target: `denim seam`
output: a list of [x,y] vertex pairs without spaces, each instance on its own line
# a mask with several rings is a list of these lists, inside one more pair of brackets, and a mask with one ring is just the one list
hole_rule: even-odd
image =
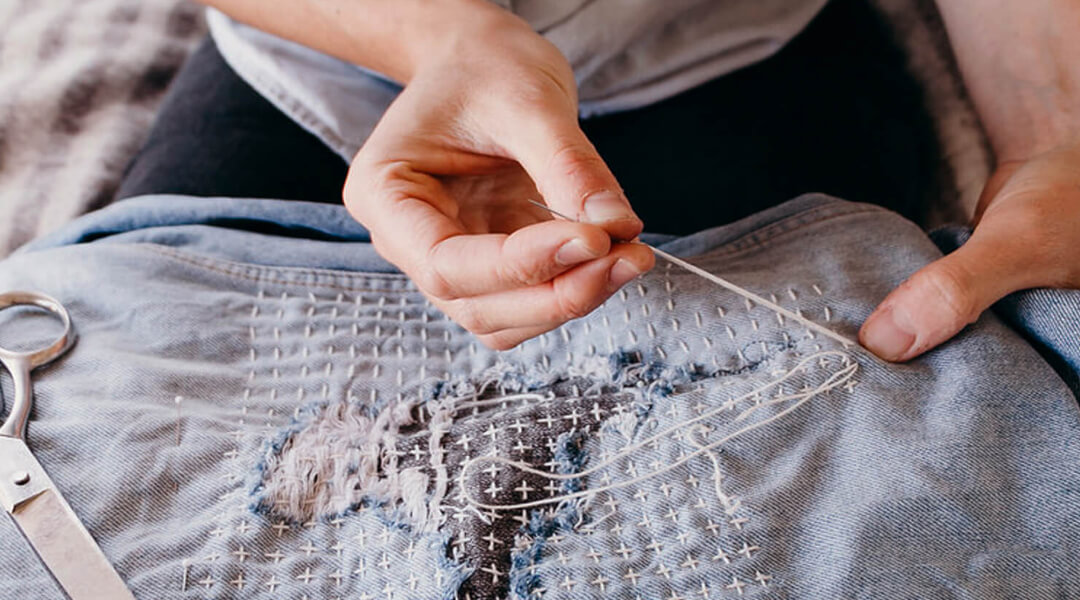
[[[766,248],[786,234],[804,230],[813,226],[843,218],[881,212],[888,212],[872,207],[859,210],[844,211],[840,213],[823,215],[819,218],[808,220],[802,220],[807,213],[800,213],[789,217],[758,230],[747,233],[713,250],[702,253],[699,257],[726,257],[735,256],[751,250],[756,250]],[[806,212],[814,212],[819,209],[813,209]],[[761,239],[749,240],[749,238],[759,238]]]
[[[291,267],[272,267],[222,260],[197,254],[179,251],[172,248],[151,243],[132,244],[146,251],[153,252],[182,263],[231,277],[235,277],[255,282],[284,285],[301,285],[347,291],[358,291],[388,293],[406,291],[418,291],[405,288],[383,288],[366,286],[358,281],[353,284],[341,284],[274,277],[273,271],[283,271],[301,276],[328,277],[340,279],[381,278],[406,283],[410,281],[408,277],[402,274],[386,274],[366,272],[360,273],[327,269],[306,269]],[[259,272],[263,274],[244,273],[244,270]]]
[[[133,245],[186,264],[229,276],[256,282],[284,285],[298,285],[347,291],[390,292],[401,292],[404,288],[388,288],[366,285],[357,279],[390,281],[412,283],[405,274],[362,272],[353,272],[329,269],[308,269],[293,267],[273,267],[236,262],[182,251],[173,248],[150,243],[141,243]],[[748,232],[716,249],[700,255],[704,257],[732,256],[749,250],[764,248],[784,234],[843,217],[871,213],[881,211],[874,207],[855,207],[835,214],[836,205],[829,204],[804,211],[762,228]],[[335,283],[315,281],[303,281],[274,275],[275,271],[299,276],[320,277],[353,280],[349,283]],[[833,210],[816,218],[808,218],[829,208]],[[761,238],[752,242],[745,241],[750,237]]]

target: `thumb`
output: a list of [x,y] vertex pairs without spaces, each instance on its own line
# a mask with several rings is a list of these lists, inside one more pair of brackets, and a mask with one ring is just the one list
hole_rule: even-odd
[[863,325],[859,334],[860,343],[882,358],[891,361],[906,361],[931,349],[951,338],[967,325],[974,322],[984,310],[1008,293],[1028,286],[1027,276],[1018,251],[979,237],[978,230],[969,242],[953,253],[930,264],[917,272],[886,297]]
[[599,226],[617,240],[631,240],[642,231],[643,225],[632,209],[616,179],[577,123],[576,116],[568,117],[561,114],[533,115],[528,120],[519,120],[506,139],[505,146],[530,176],[547,205],[563,214],[581,221]]

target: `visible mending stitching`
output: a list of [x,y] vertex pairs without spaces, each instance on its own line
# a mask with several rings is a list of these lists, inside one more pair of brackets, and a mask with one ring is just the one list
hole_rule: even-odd
[[[249,316],[248,337],[248,358],[250,365],[241,395],[240,411],[233,430],[227,433],[231,439],[231,447],[223,453],[222,458],[239,466],[241,443],[247,434],[245,420],[248,413],[256,374],[257,352],[256,348],[257,334],[257,321],[262,314],[261,304],[265,299],[265,293],[260,289],[254,298]],[[182,587],[186,587],[189,580],[194,579],[195,575],[190,574],[192,567],[207,564],[214,565],[221,556],[221,552],[214,552],[198,560],[187,560],[182,579]],[[212,544],[219,542],[225,545],[225,535],[228,530],[219,525],[207,532]],[[219,583],[212,569],[206,571],[206,575],[195,582],[208,590]],[[242,481],[238,481],[238,485],[218,496],[218,501],[227,501],[234,496],[238,497],[242,486]],[[220,575],[222,584],[237,585],[240,590],[245,583],[241,569],[236,578],[229,582],[228,575]],[[239,479],[236,473],[242,470],[234,467],[224,477],[231,482]],[[241,535],[250,529],[247,523],[243,521],[238,530]],[[243,514],[243,503],[236,514]],[[228,515],[224,518],[230,518],[234,515]]]
[[[366,500],[378,503],[401,503],[411,523],[422,524],[428,522],[428,503],[426,497],[429,476],[415,466],[398,471],[396,444],[400,427],[414,423],[412,413],[415,402],[392,403],[372,419],[363,407],[341,403],[320,406],[307,411],[298,424],[272,441],[258,472],[264,476],[255,491],[261,495],[254,509],[302,521],[323,514],[339,514],[352,510]],[[311,484],[316,485],[311,498]]]
[[[456,489],[456,482],[448,480],[450,475],[457,476],[455,470],[460,468],[460,464],[455,464],[463,448],[468,455],[468,445],[461,447],[455,445],[458,441],[457,436],[451,437],[452,426],[456,429],[458,419],[467,420],[478,413],[484,419],[491,419],[497,425],[502,424],[501,420],[508,410],[512,412],[523,409],[539,410],[538,416],[551,417],[546,407],[542,404],[538,406],[534,403],[542,402],[551,397],[551,392],[543,388],[554,385],[561,386],[558,399],[561,404],[565,399],[562,389],[578,386],[590,388],[585,393],[602,393],[605,398],[612,393],[624,393],[641,397],[658,398],[669,392],[672,383],[680,382],[685,383],[711,377],[708,368],[701,369],[702,365],[694,365],[679,367],[666,368],[661,364],[653,362],[646,365],[632,364],[643,360],[642,356],[618,355],[581,359],[581,353],[576,353],[579,359],[570,361],[574,367],[569,370],[561,366],[553,372],[550,364],[541,365],[542,359],[530,353],[531,360],[512,365],[504,363],[499,364],[481,373],[472,375],[467,383],[460,389],[456,388],[453,382],[440,382],[435,378],[427,378],[414,386],[416,372],[405,371],[408,387],[414,389],[416,393],[399,387],[395,395],[392,385],[380,386],[379,402],[372,398],[369,412],[364,413],[361,409],[361,415],[367,417],[373,422],[386,411],[394,411],[402,408],[402,396],[416,398],[419,402],[408,402],[406,411],[416,411],[409,416],[420,423],[410,427],[406,422],[394,423],[382,429],[380,434],[376,436],[380,447],[378,453],[380,460],[385,459],[389,466],[387,471],[397,471],[403,466],[418,465],[428,476],[421,487],[418,481],[414,491],[425,505],[427,527],[446,522],[444,511],[456,519],[455,511],[461,511],[456,505],[461,497]],[[375,324],[377,328],[381,326],[381,331],[376,330],[381,336],[380,340],[386,342],[381,345],[377,342],[369,347],[366,342],[355,349],[349,344],[340,347],[342,358],[345,354],[344,350],[348,347],[350,356],[364,355],[359,369],[367,370],[366,357],[370,350],[376,363],[381,361],[384,365],[382,373],[387,384],[392,383],[396,368],[401,367],[386,360],[392,360],[396,350],[400,360],[402,349],[400,340],[402,327],[396,324],[402,320],[402,311],[398,309],[400,298],[393,296],[388,297],[368,296],[363,300],[357,299],[357,303],[371,299],[370,310],[373,315],[377,309],[380,315]],[[491,547],[501,545],[505,551],[510,545],[510,540],[501,533],[509,525],[513,525],[512,521],[527,523],[529,519],[527,514],[523,510],[520,518],[510,514],[496,516],[494,511],[462,506],[466,510],[471,509],[467,518],[473,519],[472,511],[484,519],[497,523],[502,520],[499,532],[494,529],[488,530],[488,536],[480,537],[485,529],[475,530],[463,529],[459,534],[459,542],[466,546],[481,544]],[[310,510],[312,515],[320,515],[323,519],[315,519],[315,522],[303,523],[303,518],[298,519],[306,532],[309,523],[313,528],[318,522],[332,522],[336,511],[324,509],[318,505],[326,482],[318,482],[313,487],[309,481],[306,493],[308,503],[306,509]],[[740,350],[747,364],[753,361],[761,355],[760,349],[766,354],[778,347],[782,349],[790,349],[802,344],[787,338],[783,343],[779,342],[763,347],[758,342],[746,343]],[[475,566],[486,575],[478,574],[485,578],[489,576],[495,582],[501,580],[505,586],[508,576],[505,562],[489,563],[487,559],[492,557],[485,556],[483,563]],[[635,406],[626,413],[628,433],[632,436],[640,422],[634,415],[634,410],[640,410],[640,406]],[[408,511],[395,512],[394,520],[412,530],[418,528],[415,519],[400,519]],[[564,413],[556,414],[556,420],[563,419],[564,427],[569,427],[574,416],[571,412],[571,407],[567,405]],[[373,497],[361,497],[360,492],[353,496],[364,503],[346,508],[350,512],[363,506],[372,507],[368,500],[379,501]],[[645,387],[613,392],[609,384],[619,387],[632,383],[639,383],[645,380]],[[413,448],[422,453],[427,446],[428,456],[418,456],[410,459],[402,458],[403,454]],[[689,333],[695,318],[694,313],[687,313],[681,327]],[[617,331],[620,321],[616,312],[614,317],[603,323],[610,335],[612,325]],[[363,399],[356,398],[340,404],[355,406],[360,403],[367,402],[367,391],[376,391],[373,389],[362,392]],[[534,342],[534,351],[536,345],[543,346],[556,339],[553,333]],[[513,501],[519,496],[515,493],[511,498],[505,490],[502,494],[493,494],[492,498]],[[313,332],[317,332],[320,338],[327,329],[321,324],[313,324]],[[600,319],[593,319],[594,333],[601,336],[604,332],[599,328]],[[318,316],[321,322],[331,310],[325,309],[320,305]],[[511,450],[506,453],[519,459],[529,458],[530,453],[516,454]],[[310,411],[302,412],[299,425],[303,425],[311,415]],[[599,416],[595,421],[591,421],[584,427],[591,427],[594,432],[597,423],[602,423]],[[486,499],[485,491],[473,487],[470,491]],[[311,374],[317,373],[322,365],[311,362]],[[531,499],[544,496],[545,492],[541,491],[531,495]],[[429,374],[441,374],[442,369],[435,370],[429,367]],[[714,520],[722,523],[727,519],[718,513],[719,519],[714,516]],[[439,333],[435,333],[432,338],[432,345],[437,344]],[[339,324],[337,334],[342,335],[347,331]],[[475,439],[479,440],[486,432],[479,435],[470,430]],[[530,480],[530,488],[545,487],[535,485],[535,480]],[[569,396],[583,396],[578,391],[574,390]],[[264,343],[258,347],[264,351],[270,348]],[[308,546],[313,548],[319,545],[318,539]],[[584,378],[588,382],[570,381],[576,378]],[[397,447],[392,444],[403,444],[407,438],[409,444]],[[316,411],[323,409],[321,404],[310,410]],[[508,490],[505,482],[501,481],[497,484]],[[542,442],[542,436],[537,442],[536,446],[538,450]],[[654,517],[654,522],[659,526],[662,520]],[[506,554],[502,554],[498,560],[506,561]],[[440,333],[444,337],[450,334],[448,330]],[[442,415],[437,414],[441,408],[447,411]],[[503,472],[499,479],[505,479],[508,474]],[[422,417],[430,417],[429,423],[425,423]],[[325,580],[325,573],[316,576],[316,582],[320,576]],[[404,499],[394,499],[396,504],[400,504]],[[290,515],[286,518],[291,522],[296,518]],[[441,346],[432,352],[442,353]],[[379,512],[383,513],[387,507],[379,507]],[[661,309],[660,313],[654,311],[654,315],[667,313]],[[588,410],[587,404],[577,410]],[[492,393],[498,393],[501,397],[493,398]],[[405,490],[403,494],[410,495],[414,492]],[[305,303],[302,310],[311,310]],[[257,582],[250,582],[248,587],[255,586]],[[564,329],[560,335],[570,335]],[[692,350],[695,338],[690,338]],[[475,384],[478,380],[486,383],[481,385]],[[336,514],[339,520],[346,515]],[[664,560],[671,566],[670,557]],[[761,319],[760,309],[755,311]],[[737,504],[737,500],[732,498],[732,504]],[[659,360],[654,354],[650,359]],[[334,375],[338,375],[344,371],[336,371]],[[704,493],[710,493],[706,485]],[[669,354],[675,345],[668,348]],[[711,374],[726,374],[719,371]],[[397,395],[397,404],[392,400]],[[578,423],[574,421],[572,426],[577,427]],[[724,545],[725,551],[729,550],[728,545]],[[474,453],[480,452],[473,446]],[[528,391],[542,389],[542,392]],[[615,414],[609,411],[605,416]],[[447,497],[453,497],[448,504]],[[738,573],[745,580],[744,573]],[[309,394],[312,401],[317,399]],[[467,501],[459,503],[467,506]],[[574,522],[580,524],[581,518]],[[807,349],[814,344],[808,343]],[[476,484],[474,479],[469,485]],[[236,575],[234,570],[229,576]],[[263,330],[269,333],[269,327]],[[431,354],[434,358],[440,354]],[[681,387],[678,393],[685,391]],[[493,412],[487,408],[496,408]],[[445,464],[450,459],[451,465]],[[340,294],[337,303],[341,302]],[[265,508],[270,505],[264,505],[260,508]],[[493,533],[495,540],[490,539]],[[491,386],[499,386],[497,390]],[[566,431],[557,427],[558,431]],[[280,517],[280,513],[272,516]],[[740,312],[738,318],[743,318]],[[330,335],[335,335],[332,329]],[[330,456],[332,452],[323,455]],[[286,551],[284,545],[281,551]],[[695,433],[694,438],[700,437]],[[560,480],[557,484],[565,483]],[[638,307],[631,307],[636,311]],[[530,455],[535,458],[536,453]],[[563,487],[556,484],[556,488]],[[729,549],[734,550],[737,545]],[[482,423],[481,428],[487,425]],[[535,491],[529,488],[528,492]],[[445,314],[441,318],[445,320]],[[551,437],[555,437],[554,431]],[[382,356],[378,355],[381,350]],[[298,431],[293,429],[294,434]],[[483,483],[487,484],[486,478]],[[657,532],[662,530],[658,527]]]
[[[672,254],[639,240],[633,241],[648,248],[658,256],[668,261],[668,266],[675,264],[690,272],[743,297],[747,303],[747,311],[751,309],[751,301],[767,307],[777,313],[802,324],[810,330],[816,331],[840,343],[845,347],[858,346],[855,342],[804,317],[798,310],[791,312],[779,305],[775,296],[769,301],[750,291]],[[532,204],[564,219],[572,221],[576,220],[542,203],[532,200],[527,201]],[[674,306],[671,294],[672,288],[667,268],[665,272],[665,284],[668,294],[667,306],[669,311],[674,312]],[[680,323],[673,317],[671,321],[673,330],[678,331]],[[657,346],[656,351],[664,356],[663,350]],[[588,321],[585,325],[588,334]],[[796,296],[791,292],[792,298]]]
[[[615,489],[634,484],[677,467],[698,456],[707,456],[714,467],[714,490],[733,526],[740,531],[746,519],[733,517],[740,510],[741,502],[721,489],[722,471],[713,450],[749,431],[780,419],[814,396],[851,383],[858,366],[846,352],[830,351],[810,355],[785,372],[776,380],[737,398],[732,398],[717,409],[695,408],[699,417],[688,418],[612,455],[602,451],[599,463],[587,469],[567,469],[566,465],[583,465],[586,458],[583,444],[567,444],[569,434],[559,447],[576,458],[572,463],[563,459],[557,474],[529,470],[531,466],[494,457],[471,459],[506,463],[548,479],[563,482],[563,493],[545,501],[496,506],[480,505],[470,500],[476,509],[497,510],[515,510],[528,505],[558,504],[553,507],[533,512],[513,551],[510,575],[512,597],[520,599],[532,598],[543,592],[541,576],[537,571],[546,552],[564,565],[568,559],[557,546],[564,532],[578,530],[590,534],[598,523],[616,513],[617,504],[610,492]],[[598,478],[604,485],[586,490],[581,488],[583,478],[646,446],[657,447],[656,442],[665,437],[681,440],[687,438],[696,451],[688,454],[680,449],[680,458],[664,469],[659,462],[649,463],[654,472],[639,476],[633,461],[627,460],[627,473],[632,479],[614,485],[606,472]],[[753,401],[752,405],[730,422],[737,423],[750,417],[761,408],[793,400],[794,404],[757,423],[744,427],[713,442],[694,440],[694,433],[707,434],[703,420],[725,410],[732,410],[740,401]],[[829,374],[825,381],[812,388],[808,383],[798,394],[783,394],[783,385],[794,374],[807,371],[814,366],[826,366],[829,356],[838,357],[841,368]],[[754,568],[753,573],[732,573],[730,583],[716,582],[716,586],[743,595],[745,588],[755,583],[765,590],[773,577]],[[762,548],[744,539],[741,547],[729,546],[730,554],[720,546],[712,560],[729,564],[739,555],[748,558]],[[604,503],[612,511],[581,528],[587,507],[603,492],[607,492],[609,500]],[[612,417],[608,422],[613,430],[622,431],[628,441],[632,439],[633,431],[626,431],[631,420],[623,415]],[[581,583],[564,574],[562,580],[551,583],[570,593]],[[633,587],[645,572],[628,567],[622,579],[630,579]],[[599,587],[602,594],[610,580],[602,575],[586,583]],[[672,571],[662,560],[655,573],[670,580]],[[699,561],[688,555],[681,567],[695,570]],[[643,512],[638,527],[653,528],[649,515]],[[653,541],[648,547],[660,556],[661,546],[653,535]],[[775,396],[766,400],[761,393],[773,387],[778,388]],[[705,598],[711,593],[711,588],[703,581],[698,581]],[[670,592],[674,598],[689,590],[675,589]],[[676,520],[677,513],[671,509],[664,517]],[[670,413],[674,419],[677,413],[673,404]],[[704,508],[704,501],[699,497],[697,506]],[[682,544],[684,532],[680,532],[677,537]],[[630,553],[624,544],[619,550]],[[710,528],[717,528],[710,519]],[[461,490],[470,489],[462,483]],[[590,549],[594,557],[601,556]]]
[[[397,401],[379,407],[362,407],[354,403],[314,404],[297,411],[293,425],[268,442],[262,463],[256,468],[259,481],[251,492],[256,498],[254,509],[288,521],[304,522],[318,515],[341,514],[368,503],[402,505],[412,526],[423,531],[436,530],[445,520],[443,506],[449,485],[444,440],[451,425],[462,412],[503,405],[497,414],[506,415],[506,406],[531,401],[550,401],[552,394],[518,391],[549,387],[559,381],[582,378],[593,383],[583,394],[600,393],[600,386],[613,385],[627,394],[627,386],[649,382],[647,392],[665,394],[672,390],[668,381],[697,379],[708,375],[683,368],[670,368],[657,363],[640,364],[638,355],[618,355],[585,359],[563,373],[499,363],[473,377],[481,382],[432,380],[420,386],[426,389],[406,401],[400,393]],[[398,471],[400,428],[414,423],[425,410],[429,415],[427,443],[431,478],[418,466]],[[759,361],[735,371],[713,373],[717,376],[752,371],[769,357],[763,355]],[[481,397],[494,385],[501,395],[492,399]]]
[[724,279],[667,252],[651,247],[654,252],[665,259],[678,265],[691,272],[743,297],[748,302],[752,301],[766,307],[779,314],[798,322],[808,328],[841,343],[845,347],[858,346],[855,342],[801,315],[798,311],[793,312],[780,306],[777,302],[768,300],[746,289],[731,283]]
[[544,478],[563,481],[573,481],[605,469],[620,458],[626,457],[654,441],[669,437],[687,427],[718,414],[728,408],[723,406],[671,426],[658,433],[627,447],[605,460],[582,471],[569,474],[553,474],[526,463],[498,456],[472,457],[465,462],[459,477],[460,487],[467,502],[478,509],[491,510],[519,510],[560,503],[593,495],[600,492],[631,485],[670,471],[746,433],[771,423],[788,414],[818,394],[843,386],[852,378],[857,368],[857,363],[851,360],[848,354],[840,351],[825,351],[808,356],[781,377],[738,398],[735,402],[759,396],[762,392],[781,384],[797,372],[804,371],[818,360],[831,356],[839,357],[845,366],[832,374],[822,384],[810,389],[791,394],[779,394],[774,399],[756,404],[744,411],[731,422],[738,423],[763,407],[795,400],[790,406],[763,420],[746,426],[720,439],[701,446],[696,450],[677,460],[651,472],[618,482],[585,491],[577,491],[561,496],[509,505],[489,504],[481,501],[472,496],[466,484],[471,470],[476,464],[486,462],[499,464]]

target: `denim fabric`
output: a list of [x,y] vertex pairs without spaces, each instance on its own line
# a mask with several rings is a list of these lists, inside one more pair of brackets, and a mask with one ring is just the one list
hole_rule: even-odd
[[[1080,399],[1080,335],[1076,335],[1080,322],[1080,290],[1033,289],[1016,292],[1002,299],[993,306],[994,312],[1027,339],[1043,356]],[[945,253],[952,252],[968,240],[971,233],[971,228],[954,226],[942,228],[931,233],[931,237]]]
[[[35,374],[37,398],[28,443],[139,598],[583,598],[1072,598],[1080,595],[1080,415],[1069,387],[1024,339],[988,313],[946,346],[906,365],[885,364],[663,262],[592,314],[510,351],[491,353],[424,301],[409,281],[379,259],[340,207],[292,202],[147,197],[114,205],[0,263],[0,288],[36,289],[58,297],[70,310],[81,337],[68,356]],[[916,226],[879,208],[808,195],[734,224],[682,238],[650,240],[849,338],[889,289],[940,252]],[[0,588],[23,597],[55,597],[55,588],[8,521],[2,521]],[[521,509],[477,508],[476,503],[503,506],[572,494],[568,501]],[[295,224],[276,235],[241,229],[266,222]]]

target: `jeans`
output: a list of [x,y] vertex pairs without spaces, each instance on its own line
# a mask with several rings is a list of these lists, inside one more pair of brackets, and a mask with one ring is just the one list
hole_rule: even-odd
[[[525,598],[1076,598],[1080,591],[1080,423],[1074,391],[1032,344],[989,312],[945,345],[905,365],[888,364],[663,262],[589,315],[504,353],[489,351],[427,303],[408,280],[379,258],[341,206],[296,202],[162,196],[131,199],[89,216],[0,263],[0,289],[37,289],[67,305],[81,338],[67,356],[35,373],[36,409],[29,426],[28,443],[131,588],[141,598]],[[893,286],[941,253],[917,226],[881,208],[811,194],[734,223],[683,237],[653,236],[648,240],[848,338]],[[8,521],[3,522],[0,588],[26,598],[56,597],[57,590]],[[1070,327],[1060,316],[1077,313],[1077,295],[1037,296],[1062,312],[1016,311],[1029,339]],[[1078,365],[1076,342],[1045,341],[1062,366]],[[4,335],[44,336],[11,324]]]

